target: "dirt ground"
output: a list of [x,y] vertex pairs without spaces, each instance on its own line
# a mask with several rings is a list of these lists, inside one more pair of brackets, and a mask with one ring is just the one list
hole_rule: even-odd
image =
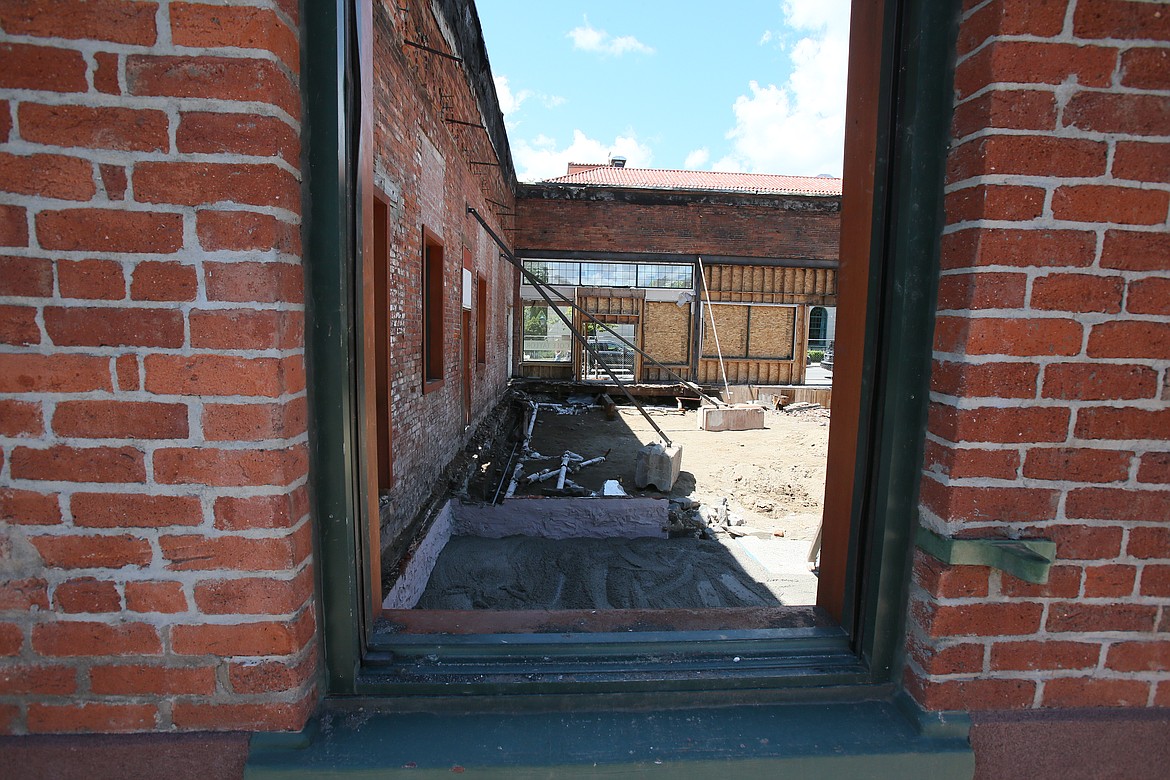
[[[647,411],[669,438],[683,449],[681,473],[669,497],[694,499],[707,507],[716,507],[726,498],[731,514],[743,519],[748,530],[810,541],[815,535],[822,515],[829,422],[829,410],[817,409],[795,412],[766,410],[764,430],[714,432],[697,430],[697,411],[664,406],[647,406]],[[617,479],[629,495],[661,496],[656,490],[638,491],[633,482],[637,452],[643,445],[660,440],[648,422],[633,406],[619,406],[617,420],[607,421],[601,409],[593,406],[574,414],[561,414],[542,407],[534,430],[530,448],[544,457],[525,462],[525,475],[560,465],[561,454],[568,449],[587,459],[609,452],[605,461],[582,469],[570,478],[584,488],[600,492],[606,480]],[[552,481],[523,488],[520,493],[536,494],[553,485]]]

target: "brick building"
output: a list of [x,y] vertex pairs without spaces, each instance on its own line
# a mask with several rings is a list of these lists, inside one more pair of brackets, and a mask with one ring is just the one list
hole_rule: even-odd
[[[664,638],[655,652],[609,637],[572,652],[550,640],[526,654],[487,639],[408,641],[376,629],[382,553],[406,530],[471,426],[503,391],[517,285],[488,231],[514,246],[524,218],[493,89],[474,7],[464,0],[420,4],[15,0],[0,2],[0,711],[6,767],[42,773],[239,775],[251,733],[300,729],[319,711],[331,725],[285,751],[258,736],[251,743],[255,774],[353,759],[427,768],[570,761],[677,765],[704,772],[796,766],[841,776],[849,754],[873,771],[931,771],[933,776],[1157,776],[1165,762],[1170,700],[1170,474],[1170,285],[1167,280],[1170,149],[1170,7],[1122,0],[854,1],[838,329],[865,334],[866,349],[837,355],[837,372],[860,376],[851,405],[835,387],[830,500],[840,534],[827,534],[822,594],[841,622],[825,637]],[[1031,554],[978,539],[1054,541],[1051,566]],[[654,725],[705,717],[688,748]],[[1046,583],[1029,583],[1004,569],[1048,568]],[[665,648],[691,665],[685,674],[651,657]],[[991,566],[947,555],[965,544]],[[919,525],[943,542],[924,552]]]

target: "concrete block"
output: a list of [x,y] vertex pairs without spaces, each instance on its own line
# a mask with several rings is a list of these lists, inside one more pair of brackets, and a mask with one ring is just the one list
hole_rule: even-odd
[[704,406],[699,409],[698,418],[698,429],[709,431],[734,431],[764,429],[764,407],[754,404],[738,404],[733,406],[725,407]]
[[678,477],[681,468],[682,448],[680,444],[667,447],[657,443],[652,443],[639,450],[636,459],[634,483],[640,490],[652,485],[658,490],[664,492],[670,491]]

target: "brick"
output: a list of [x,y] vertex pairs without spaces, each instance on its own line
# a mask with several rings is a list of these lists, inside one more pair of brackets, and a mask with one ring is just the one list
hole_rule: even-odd
[[0,191],[24,195],[76,201],[85,201],[91,199],[97,191],[93,176],[93,166],[89,161],[65,155],[46,154],[17,155],[0,152]]
[[56,587],[53,599],[55,608],[64,613],[103,613],[116,612],[121,609],[121,597],[114,583],[90,577],[66,581]]
[[141,389],[141,382],[137,355],[133,354],[119,355],[115,362],[115,374],[117,389],[125,391],[136,391]]
[[19,655],[24,641],[23,632],[20,626],[10,623],[0,623],[0,656],[5,657],[11,657]]
[[299,254],[300,246],[297,226],[277,220],[274,216],[240,211],[220,211],[200,210],[197,216],[197,233],[203,248],[212,251],[226,250],[239,251],[251,250],[264,251],[275,249],[284,252]]
[[921,551],[915,551],[913,565],[913,578],[927,593],[936,598],[957,598],[982,597],[988,595],[989,568],[981,566],[951,566]]
[[1162,527],[1138,527],[1131,529],[1126,548],[1126,554],[1141,559],[1170,559],[1170,528]]
[[1170,40],[1170,19],[1158,3],[1131,2],[1126,0],[1079,0],[1073,20],[1073,32],[1075,36],[1088,39],[1102,38]]
[[911,684],[906,687],[927,710],[1005,710],[1031,707],[1037,684],[1032,680],[1010,679],[963,679]]
[[15,345],[33,345],[41,343],[42,339],[39,325],[36,320],[37,308],[27,306],[6,306],[0,305],[0,343]]
[[204,408],[202,427],[205,439],[209,441],[260,441],[272,439],[290,438],[298,436],[307,430],[306,417],[307,413],[305,399],[300,397],[286,404],[207,404]]
[[1070,518],[1139,521],[1151,521],[1170,518],[1170,490],[1139,490],[1131,488],[1116,488],[1094,487],[1071,490],[1066,500],[1066,515]]
[[1041,605],[1032,603],[977,603],[956,605],[940,605],[934,610],[933,619],[928,627],[931,636],[1001,636],[1034,634],[1040,628],[1042,609]]
[[1120,312],[1125,279],[1115,276],[1104,277],[1090,274],[1058,273],[1036,278],[1033,283],[1030,304],[1032,308],[1044,310],[1115,313]]
[[51,339],[57,346],[146,346],[170,348],[182,347],[185,339],[182,312],[174,309],[120,308],[45,307],[44,312],[45,327]]
[[226,625],[176,625],[172,629],[174,651],[181,655],[212,655],[224,657],[283,655],[293,654],[303,648],[311,637],[314,629],[310,610],[295,622],[266,621]]
[[1100,653],[1100,646],[1096,644],[1053,640],[1040,641],[1030,640],[1014,642],[998,642],[992,645],[990,667],[994,671],[1024,671],[1090,669],[1095,667]]
[[81,527],[116,528],[186,526],[197,525],[202,522],[202,509],[200,500],[194,496],[177,496],[132,494],[86,493],[73,493],[71,506],[74,524]]
[[210,112],[182,112],[176,136],[177,150],[184,153],[235,154],[282,158],[293,165],[299,165],[301,146],[299,136],[291,126],[281,119],[250,114]]
[[[1056,564],[1050,569],[1048,583],[1030,583],[1006,573],[1001,575],[1000,592],[1003,597],[1033,599],[1046,598],[1077,599],[1081,589],[1082,571],[1081,566]],[[1058,560],[1063,559],[1060,554],[1061,544],[1058,540]],[[1041,531],[1034,535],[1052,536],[1052,534]],[[1120,548],[1120,532],[1117,533],[1117,548]],[[1026,533],[1024,538],[1032,538],[1034,533]]]
[[295,118],[300,117],[300,100],[297,88],[276,63],[267,60],[204,56],[164,56],[131,54],[126,59],[126,78],[129,91],[131,95],[205,98],[215,100],[261,102],[276,106]]
[[1088,598],[1100,598],[1130,596],[1134,591],[1137,571],[1135,566],[1117,564],[1085,567],[1084,596]]
[[1170,429],[1170,409],[1149,410],[1128,408],[1098,407],[1088,407],[1077,410],[1077,419],[1074,432],[1077,437],[1088,439],[1114,439],[1121,440],[1134,439],[1138,440],[1147,439],[1159,440],[1164,438],[1164,431]]
[[183,246],[183,220],[180,214],[81,208],[62,211],[41,211],[36,218],[36,233],[41,246],[46,249],[73,251],[98,251],[124,253],[174,253]]
[[194,593],[197,608],[205,614],[234,615],[239,614],[284,614],[298,611],[312,595],[311,570],[306,570],[291,581],[258,577],[202,581],[196,585]]
[[[1064,126],[1101,133],[1161,136],[1170,134],[1170,97],[1141,94],[1119,94],[1095,92],[1079,92],[1070,99],[1063,113]],[[1090,176],[1099,174],[1085,173]]]
[[1170,597],[1170,565],[1147,565],[1142,569],[1140,591],[1141,595],[1160,598]]
[[301,520],[308,511],[306,489],[301,487],[288,494],[240,498],[232,497],[220,497],[215,500],[214,508],[215,518],[215,527],[222,530],[241,530],[291,527]]
[[992,442],[1013,443],[1036,442],[1061,442],[1066,439],[1070,414],[1068,409],[1048,407],[995,408],[991,407],[958,410],[933,403],[929,413],[928,430],[949,441],[958,442]]
[[1112,168],[1113,175],[1118,178],[1142,182],[1153,181],[1165,181],[1170,179],[1170,144],[1129,141],[1117,141],[1115,148],[1115,153]]
[[949,193],[946,197],[945,209],[948,223],[977,220],[1032,220],[1042,216],[1046,190],[1034,187],[994,185],[978,185]]
[[277,302],[302,303],[304,299],[303,290],[303,274],[300,266],[283,263],[256,263],[250,262],[228,263],[218,263],[206,262],[204,266],[207,277],[207,294],[209,300],[240,302]]
[[300,212],[300,184],[292,174],[272,164],[184,162],[140,162],[135,167],[134,178],[136,199],[143,202],[188,205],[197,205],[226,202],[283,208],[296,213]]
[[[952,123],[952,138],[959,139],[986,129],[1055,130],[1057,114],[1055,95],[1051,92],[1022,89],[996,89],[965,101],[955,108]],[[1032,207],[1030,200],[1025,203],[1019,203],[1029,209]]]
[[188,730],[230,730],[248,731],[257,730],[298,731],[303,728],[316,705],[315,694],[311,691],[299,701],[291,703],[202,704],[191,701],[177,701],[172,708],[172,721],[177,728]]
[[1153,278],[1135,279],[1129,282],[1126,305],[1127,311],[1138,314],[1170,315],[1170,278],[1151,277]]
[[939,648],[921,643],[914,638],[909,638],[908,643],[909,657],[927,675],[971,674],[982,672],[985,646],[975,643],[961,643]]
[[12,696],[17,695],[61,696],[75,693],[77,689],[77,672],[72,667],[51,665],[22,665],[16,666],[0,666],[0,695]]
[[1120,78],[1123,86],[1152,90],[1170,90],[1170,51],[1160,48],[1137,48],[1124,51],[1121,56]]
[[1170,205],[1170,193],[1163,191],[1114,186],[1076,185],[1059,187],[1054,191],[1052,203],[1053,214],[1056,219],[1073,221],[1139,225],[1152,225],[1165,223]]
[[242,309],[193,310],[189,315],[191,346],[198,349],[235,350],[262,350],[295,347],[295,342],[291,343],[286,322],[292,318],[292,313],[268,310]]
[[147,390],[154,393],[203,396],[255,396],[276,397],[285,392],[285,367],[276,358],[245,358],[215,355],[148,355],[144,360]]
[[135,612],[173,614],[187,611],[188,604],[180,582],[128,582],[125,587],[125,597],[127,610]]
[[62,297],[89,300],[118,300],[126,297],[126,287],[122,264],[111,260],[82,260],[78,261],[57,261],[58,287]]
[[129,151],[166,152],[170,150],[168,117],[163,111],[155,110],[105,107],[65,106],[21,103],[18,113],[22,136],[25,140],[60,147],[78,147]]
[[928,440],[926,444],[925,462],[927,470],[954,479],[981,477],[1004,479],[1013,479],[1017,477],[1021,459],[1017,450],[993,450],[970,448],[956,448],[946,447],[933,441]]
[[1018,35],[1025,34],[1043,37],[1054,37],[1062,31],[1067,4],[1067,0],[1059,0],[1039,3],[1028,0],[995,0],[975,11],[963,21],[960,27],[957,50],[959,54],[964,54],[976,48],[992,35]]
[[1123,679],[1100,679],[1091,677],[1077,678],[1062,678],[1046,680],[1042,697],[1042,706],[1061,708],[1090,707],[1145,707],[1152,684],[1146,681]]
[[1055,517],[1060,491],[1034,488],[1012,487],[973,487],[944,485],[932,479],[922,479],[921,501],[943,520],[952,521],[956,520],[969,522],[984,521],[1010,522],[1047,520]]
[[18,206],[0,204],[0,246],[7,247],[24,247],[28,245],[29,239],[27,219],[27,212],[25,208]]
[[1028,450],[1024,465],[1023,476],[1034,479],[1080,482],[1098,482],[1102,483],[1123,481],[1128,477],[1129,465],[1135,453],[1129,452],[1092,449],[1062,448],[1041,448]]
[[1046,356],[1061,355],[1068,356],[1080,354],[1084,330],[1077,320],[1053,317],[1049,318],[1018,319],[993,317],[963,318],[940,316],[936,319],[935,334],[935,348],[940,351],[979,355]]
[[117,165],[107,164],[99,164],[100,177],[108,199],[114,201],[124,200],[128,185],[128,180],[126,168]]
[[224,450],[208,448],[179,448],[161,449],[155,452],[154,459],[155,479],[162,484],[198,484],[216,486],[255,486],[286,485],[303,477],[307,468],[307,458],[302,446],[278,450]]
[[88,90],[86,75],[88,67],[80,51],[44,46],[10,43],[0,43],[0,88],[40,90],[64,93],[84,92]]
[[1147,483],[1170,484],[1170,452],[1146,452],[1141,455],[1137,477],[1138,482]]
[[1117,50],[1110,47],[1047,42],[998,40],[958,64],[955,70],[955,88],[959,98],[964,98],[991,84],[1061,84],[1072,78],[1079,86],[1098,87],[1110,86],[1112,74],[1117,64]]
[[1156,396],[1158,379],[1157,372],[1146,366],[1133,366],[1109,364],[1075,363],[1050,364],[1045,369],[1042,397],[1072,400],[1117,400],[1151,398]]
[[134,269],[131,280],[130,295],[133,300],[158,301],[194,301],[198,292],[198,278],[196,269],[192,266],[176,262],[161,262],[147,261],[138,264]]
[[1163,360],[1170,359],[1170,323],[1162,322],[1115,320],[1094,325],[1089,336],[1087,352],[1090,357],[1148,358],[1155,360]]
[[95,568],[119,569],[128,566],[148,566],[153,558],[149,543],[144,539],[131,535],[101,536],[40,536],[30,537],[30,541],[38,550],[46,566],[64,569]]
[[308,532],[301,530],[291,536],[274,538],[254,538],[231,536],[209,538],[195,534],[169,535],[160,537],[160,546],[171,571],[209,571],[221,569],[240,571],[284,571],[297,566],[310,554]]
[[314,647],[298,662],[264,661],[258,662],[232,663],[228,665],[229,684],[235,693],[259,694],[293,690],[312,680],[317,666],[317,655]]
[[6,99],[0,102],[0,143],[7,143],[10,139],[12,124],[10,104]]
[[87,702],[89,703],[55,704],[30,703],[28,707],[27,725],[29,733],[120,733],[150,731],[157,729],[157,707],[152,704],[112,704]]
[[215,691],[215,669],[211,667],[173,667],[137,664],[95,665],[90,671],[91,689],[94,693],[119,696],[156,694],[169,696],[182,695],[212,695]]
[[122,623],[114,625],[98,622],[71,622],[43,623],[34,625],[32,629],[32,646],[36,652],[46,656],[67,657],[134,655],[158,655],[163,650],[156,627],[143,623]]
[[30,577],[21,579],[7,578],[0,582],[0,611],[7,612],[29,612],[36,609],[48,609],[49,605],[47,583],[44,579],[37,577]]
[[56,445],[41,449],[18,447],[11,453],[11,476],[18,479],[79,482],[97,482],[112,483],[121,482],[140,483],[146,481],[143,453],[134,447],[99,447],[79,448],[62,445]]
[[212,48],[262,49],[272,52],[294,73],[299,72],[299,46],[296,34],[272,10],[234,6],[190,4],[172,4],[170,11],[173,42],[177,45]]
[[966,398],[986,397],[1007,398],[1035,398],[1038,384],[1039,366],[1033,363],[996,363],[976,364],[936,361],[933,366],[931,377],[931,389],[936,392]]
[[1170,253],[1170,234],[1162,232],[1154,233],[1108,230],[1105,235],[1101,259],[1101,267],[1135,271],[1163,271],[1165,266],[1165,259]]
[[52,262],[44,259],[0,256],[0,295],[15,297],[49,297],[53,295],[53,275]]
[[118,54],[108,52],[95,52],[94,57],[96,67],[93,78],[95,88],[102,93],[116,95],[121,94],[119,79],[120,66]]
[[52,3],[39,2],[35,0],[7,0],[0,8],[0,23],[7,33],[84,40],[95,40],[149,46],[156,42],[155,18],[158,4],[125,0],[58,0]]
[[0,400],[0,436],[14,437],[29,436],[39,436],[43,434],[44,428],[41,412],[41,407],[39,403],[14,400]]
[[188,410],[186,404],[124,401],[66,401],[58,404],[53,417],[53,429],[59,435],[77,438],[121,438],[154,439],[186,438],[188,434]]
[[1022,273],[981,272],[976,273],[945,275],[939,281],[938,310],[969,310],[1007,308],[1020,308],[1024,304],[1027,276]]
[[12,488],[0,488],[0,521],[22,525],[51,525],[61,523],[62,517],[57,495],[49,495],[31,491]]
[[1125,641],[1112,644],[1109,648],[1105,664],[1107,668],[1124,672],[1149,672],[1170,670],[1170,644],[1163,642],[1154,642]]
[[1050,607],[1046,628],[1052,632],[1149,632],[1154,630],[1157,607],[1149,605],[1127,604],[1114,604],[1104,605],[1069,602],[1055,602]]
[[952,150],[948,160],[947,175],[948,181],[957,182],[976,176],[995,174],[1009,174],[1066,178],[1099,176],[1106,173],[1106,143],[1080,139],[1058,138],[1043,136],[998,135],[984,137],[969,141]]

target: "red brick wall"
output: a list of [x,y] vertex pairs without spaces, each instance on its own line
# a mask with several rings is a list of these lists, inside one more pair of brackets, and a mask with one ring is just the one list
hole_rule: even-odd
[[558,197],[531,197],[523,194],[518,203],[516,246],[523,250],[553,250],[611,252],[649,252],[756,257],[837,260],[840,222],[840,198],[813,198],[709,195],[657,197],[652,193],[640,193],[614,199],[581,199]]
[[[441,471],[467,442],[463,405],[463,339],[474,345],[475,332],[462,334],[462,272],[465,248],[470,252],[473,277],[483,276],[488,284],[486,365],[472,368],[472,425],[500,399],[510,373],[507,345],[506,310],[511,305],[516,272],[466,208],[475,207],[506,241],[510,236],[498,214],[514,211],[512,194],[498,167],[468,164],[496,159],[484,131],[447,121],[481,122],[481,115],[462,64],[404,45],[408,39],[449,53],[453,45],[438,29],[427,6],[374,3],[375,112],[374,182],[389,202],[390,281],[389,285],[390,375],[394,486],[382,511],[382,547],[395,546],[417,530],[410,525],[437,484]],[[432,231],[444,245],[444,383],[439,389],[423,393],[422,340],[422,228]],[[391,571],[397,563],[396,556],[388,555],[382,564]]]
[[906,682],[917,699],[932,710],[1102,706],[1170,706],[1170,410],[1170,292],[1167,229],[1170,185],[1170,11],[1165,4],[1092,0],[966,2],[959,39],[934,368],[921,506],[924,524],[946,535],[1050,538],[1057,543],[1057,559],[1048,585],[1031,585],[987,567],[947,567],[920,553],[916,557],[911,595]]
[[13,0],[0,3],[0,424],[0,732],[299,728],[312,704],[316,659],[307,471],[301,249],[299,42],[296,1],[209,5],[114,0],[45,2]]

